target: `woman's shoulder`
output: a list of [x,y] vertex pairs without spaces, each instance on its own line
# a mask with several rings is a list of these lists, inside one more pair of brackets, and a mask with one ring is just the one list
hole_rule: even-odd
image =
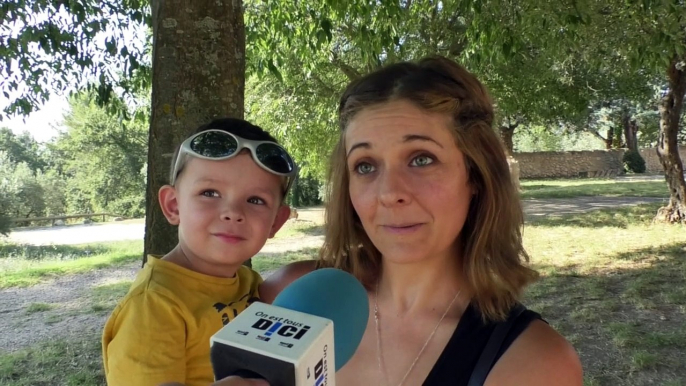
[[550,384],[575,386],[583,384],[581,363],[575,349],[564,337],[543,321],[537,319],[531,321],[528,326],[514,341],[493,368],[486,381],[486,386],[493,385],[550,385]]
[[282,267],[266,278],[259,288],[260,301],[271,304],[278,294],[293,281],[310,272],[314,271],[316,268],[316,261],[312,260],[306,260],[292,263]]

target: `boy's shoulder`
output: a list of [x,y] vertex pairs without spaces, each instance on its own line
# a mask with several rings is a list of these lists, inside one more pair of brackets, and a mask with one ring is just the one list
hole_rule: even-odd
[[243,265],[241,265],[236,273],[240,281],[245,281],[249,283],[255,283],[260,284],[263,280],[262,276],[256,271],[250,267]]
[[147,263],[139,272],[126,295],[119,304],[123,306],[127,303],[149,302],[150,301],[170,303],[179,307],[185,308],[201,295],[205,297],[217,297],[223,299],[229,296],[241,297],[246,294],[256,293],[263,280],[259,273],[247,266],[241,266],[236,273],[236,280],[224,278],[214,278],[191,271],[155,256],[150,256]]
[[134,301],[140,301],[147,297],[153,297],[163,301],[174,303],[178,300],[176,295],[177,289],[174,285],[176,281],[170,273],[165,270],[164,265],[159,263],[162,260],[157,256],[149,256],[146,264],[138,273],[127,293],[120,303],[120,305]]

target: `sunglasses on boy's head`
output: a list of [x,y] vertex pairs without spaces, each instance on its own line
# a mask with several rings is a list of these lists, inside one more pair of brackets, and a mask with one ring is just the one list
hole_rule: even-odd
[[171,184],[173,185],[180,172],[179,168],[183,165],[181,161],[187,154],[197,158],[212,160],[222,160],[234,157],[244,148],[249,149],[256,164],[271,173],[286,178],[284,196],[287,194],[297,174],[297,166],[285,149],[276,143],[269,141],[257,141],[245,139],[238,136],[222,130],[212,129],[195,134],[184,141],[181,146],[174,165]]

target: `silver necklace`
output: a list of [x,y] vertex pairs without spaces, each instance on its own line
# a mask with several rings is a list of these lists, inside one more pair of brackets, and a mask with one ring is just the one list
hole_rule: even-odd
[[[388,377],[382,356],[378,307],[378,291],[379,283],[377,282],[375,293],[374,306],[374,317],[376,330],[377,346],[377,358],[379,369],[387,386],[389,383]],[[460,289],[450,303],[427,339],[398,385],[398,386],[402,386],[421,356],[442,322],[458,297],[462,291]]]

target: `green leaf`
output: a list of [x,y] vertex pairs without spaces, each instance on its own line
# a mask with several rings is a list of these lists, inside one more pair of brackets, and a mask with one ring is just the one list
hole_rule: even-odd
[[327,41],[331,41],[333,39],[332,30],[332,24],[330,20],[328,19],[323,19],[320,24],[321,27],[326,35],[327,39]]
[[117,51],[117,47],[116,43],[113,39],[109,39],[105,41],[106,52],[113,56],[116,55]]
[[283,82],[283,78],[281,73],[271,60],[267,62],[267,67],[270,73],[271,73],[281,82]]

